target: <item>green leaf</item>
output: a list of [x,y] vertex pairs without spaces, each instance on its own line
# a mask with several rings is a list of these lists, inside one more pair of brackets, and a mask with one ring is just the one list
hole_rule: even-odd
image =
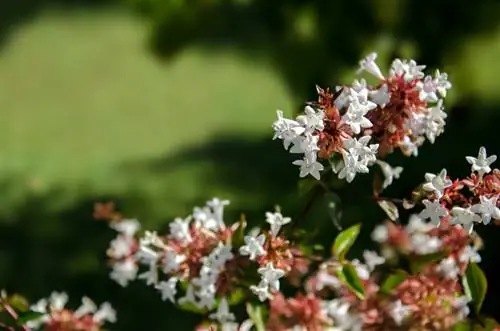
[[397,270],[394,274],[389,275],[382,283],[380,289],[381,292],[385,294],[389,294],[398,286],[408,277],[407,273],[401,270]]
[[415,274],[419,273],[419,272],[427,266],[443,259],[448,254],[445,252],[435,252],[437,253],[433,253],[424,255],[414,255],[410,257],[410,268],[412,273]]
[[45,315],[45,314],[38,312],[30,311],[25,312],[20,314],[19,315],[17,320],[20,325],[24,324],[30,321],[36,320]]
[[452,330],[455,331],[469,331],[473,330],[472,327],[472,325],[470,321],[463,321],[459,323],[458,323],[454,326]]
[[237,289],[236,289],[230,293],[227,300],[229,305],[235,305],[243,301],[244,298],[245,300],[245,294],[243,290],[239,288]]
[[474,310],[478,315],[486,295],[487,289],[487,280],[483,272],[476,263],[470,263],[465,273],[464,289],[466,287],[466,291],[470,296]]
[[25,312],[29,311],[29,304],[27,300],[27,299],[17,294],[14,294],[7,299],[7,303],[18,312]]
[[186,311],[198,314],[204,314],[208,311],[204,308],[200,308],[194,304],[190,302],[186,302],[184,303],[179,305],[179,308]]
[[348,251],[352,246],[357,238],[359,234],[361,225],[360,224],[356,224],[341,232],[336,238],[332,247],[332,254],[336,256],[342,262],[344,258]]
[[348,286],[360,299],[364,299],[364,287],[360,278],[354,266],[350,264],[347,264],[342,267],[342,279]]
[[260,306],[253,306],[249,303],[247,303],[246,307],[247,313],[249,317],[253,322],[256,330],[259,331],[266,331],[265,322],[264,324],[262,307]]

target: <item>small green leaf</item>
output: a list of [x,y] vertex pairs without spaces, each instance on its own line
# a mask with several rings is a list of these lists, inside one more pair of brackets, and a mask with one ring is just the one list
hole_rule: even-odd
[[249,317],[253,322],[256,330],[259,331],[266,331],[265,322],[264,324],[262,307],[260,306],[253,306],[249,303],[247,303],[246,307],[247,313]]
[[241,302],[242,302],[243,299],[245,299],[245,294],[243,290],[239,288],[234,290],[229,294],[227,301],[228,300],[228,305],[235,305]]
[[483,272],[476,263],[470,263],[465,273],[465,279],[464,286],[466,285],[468,288],[468,293],[470,293],[470,299],[472,300],[472,304],[476,314],[479,314],[481,307],[486,295],[487,289],[487,280]]
[[24,324],[30,321],[36,320],[45,315],[45,314],[38,312],[30,311],[25,312],[20,314],[19,315],[17,320],[20,325]]
[[354,266],[350,264],[347,264],[342,267],[342,271],[343,279],[348,286],[360,299],[364,299],[364,287],[360,278]]
[[393,274],[389,275],[382,283],[380,289],[381,292],[385,294],[389,294],[407,278],[408,274],[402,270],[398,270]]
[[472,325],[470,321],[464,321],[457,323],[453,328],[452,330],[455,331],[469,331],[473,330],[472,327]]
[[424,255],[414,255],[410,257],[410,268],[412,273],[415,274],[419,273],[419,272],[427,266],[438,261],[442,260],[447,255],[446,252],[435,252],[437,253],[433,253]]
[[186,302],[184,303],[179,305],[179,308],[186,311],[198,314],[204,314],[208,311],[206,309],[202,308],[200,308],[194,304],[190,302]]
[[342,262],[344,258],[348,251],[352,246],[357,238],[359,234],[361,225],[360,224],[356,224],[341,232],[336,238],[332,247],[332,254],[336,256]]
[[29,304],[27,300],[27,299],[17,294],[15,294],[7,298],[7,303],[18,312],[27,312],[29,309]]

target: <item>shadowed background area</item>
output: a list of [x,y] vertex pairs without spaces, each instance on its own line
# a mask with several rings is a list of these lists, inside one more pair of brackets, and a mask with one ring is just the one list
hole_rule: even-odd
[[[445,166],[455,178],[469,173],[465,155],[475,155],[482,144],[492,154],[500,155],[497,126],[500,121],[500,3],[494,0],[462,1],[400,0],[302,1],[234,0],[139,0],[117,1],[21,0],[0,2],[0,273],[0,286],[34,300],[49,295],[52,290],[67,290],[75,305],[83,294],[101,301],[108,300],[117,308],[119,322],[111,327],[116,330],[189,330],[198,318],[161,301],[158,293],[138,282],[124,290],[108,279],[105,251],[114,234],[105,224],[91,219],[94,201],[116,200],[126,215],[138,218],[146,228],[162,230],[173,217],[187,215],[193,207],[214,196],[231,199],[226,220],[235,220],[243,211],[253,224],[262,223],[264,213],[278,203],[287,215],[297,216],[304,207],[297,190],[298,170],[280,143],[272,140],[271,124],[279,107],[289,116],[302,109],[304,101],[315,99],[315,84],[329,86],[353,80],[358,60],[371,51],[378,51],[381,68],[386,69],[393,56],[411,57],[429,66],[447,71],[454,86],[446,103],[449,114],[447,132],[433,145],[425,144],[417,159],[391,155],[388,162],[405,167],[402,178],[388,191],[388,195],[407,195],[423,178],[424,172],[436,172]],[[371,228],[385,217],[369,198],[372,177],[365,176],[339,191],[344,225],[363,221],[365,238]],[[479,229],[486,242],[482,265],[491,281],[484,311],[500,318],[497,307],[500,288],[496,280],[500,275],[494,253],[498,248],[499,228]],[[317,242],[330,243],[337,232],[321,201],[301,224],[322,233]]]

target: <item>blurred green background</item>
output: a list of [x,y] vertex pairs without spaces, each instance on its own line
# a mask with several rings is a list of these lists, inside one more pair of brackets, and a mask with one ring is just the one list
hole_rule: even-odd
[[[405,196],[423,179],[423,173],[448,168],[452,177],[469,174],[464,155],[475,155],[482,144],[491,153],[500,154],[497,129],[500,122],[500,2],[496,0],[459,1],[411,0],[290,1],[280,0],[131,0],[127,1],[7,0],[0,2],[0,244],[0,285],[12,292],[19,292],[34,300],[48,295],[53,290],[66,290],[76,306],[82,294],[100,301],[109,300],[117,308],[119,320],[113,330],[189,330],[197,319],[162,302],[157,292],[137,282],[125,291],[108,279],[105,251],[114,234],[105,224],[92,219],[93,202],[115,199],[127,216],[140,218],[145,227],[160,230],[174,217],[187,215],[193,207],[215,195],[232,200],[226,219],[232,222],[243,211],[252,222],[262,222],[264,212],[279,203],[286,214],[296,216],[304,206],[297,192],[298,170],[279,142],[271,140],[271,125],[278,107],[290,115],[302,109],[303,101],[315,99],[315,84],[328,86],[351,81],[359,59],[371,51],[378,51],[383,69],[394,56],[412,57],[429,66],[447,71],[454,86],[446,105],[449,112],[448,129],[435,145],[424,145],[418,158],[407,159],[393,154],[388,161],[406,167],[402,177],[387,194]],[[370,176],[364,176],[340,190],[344,224],[364,222],[365,233],[384,216],[370,200]],[[485,307],[486,312],[498,315],[500,272],[495,254],[498,248],[499,228],[479,229],[486,242],[483,266],[491,283]],[[330,242],[337,232],[320,201],[303,225],[322,232],[319,242]]]

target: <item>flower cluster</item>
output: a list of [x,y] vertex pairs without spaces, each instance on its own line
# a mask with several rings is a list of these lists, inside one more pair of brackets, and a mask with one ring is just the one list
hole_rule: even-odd
[[102,330],[103,325],[107,322],[113,323],[116,322],[116,313],[110,304],[106,302],[102,304],[98,307],[92,300],[86,297],[82,298],[81,306],[77,310],[72,310],[65,308],[69,296],[65,293],[53,292],[48,299],[42,299],[29,308],[40,316],[27,322],[26,326],[32,329],[38,329],[46,331],[97,331]]
[[471,172],[470,176],[464,179],[451,180],[447,175],[446,169],[442,169],[439,174],[434,174],[428,173],[425,175],[426,183],[422,187],[422,191],[415,193],[422,198],[422,202],[426,208],[420,213],[420,217],[430,220],[433,224],[438,225],[444,221],[464,226],[471,234],[474,224],[481,223],[487,225],[493,220],[500,220],[500,202],[499,198],[500,192],[500,170],[496,169],[492,170],[489,166],[498,158],[494,155],[488,157],[485,148],[481,146],[477,158],[468,156],[466,159],[471,165]]
[[[447,330],[466,318],[469,313],[468,305],[469,300],[462,287],[460,277],[465,271],[470,262],[479,262],[480,258],[470,236],[463,228],[447,224],[439,227],[424,222],[417,216],[413,216],[407,226],[396,225],[390,222],[385,225],[378,226],[373,233],[373,238],[382,244],[382,256],[373,251],[364,251],[363,262],[356,259],[351,261],[341,260],[335,257],[321,264],[317,272],[306,281],[306,293],[287,299],[282,296],[275,296],[270,305],[270,316],[267,329],[276,331],[289,330]],[[396,267],[402,259],[408,259],[414,263],[410,271],[399,270],[396,274],[386,276],[383,271],[390,267]]]
[[[138,278],[155,287],[163,298],[184,307],[194,307],[208,315],[208,324],[201,325],[199,330],[250,330],[259,319],[251,318],[240,324],[229,308],[238,302],[236,295],[269,307],[267,319],[260,321],[268,331],[309,330],[448,330],[468,318],[472,297],[464,279],[469,269],[481,261],[472,225],[499,219],[500,170],[489,168],[497,157],[486,155],[486,149],[481,147],[477,158],[466,157],[472,168],[472,174],[466,179],[451,181],[444,170],[438,175],[426,174],[424,182],[405,208],[422,206],[423,210],[411,216],[407,226],[390,222],[375,227],[371,238],[381,245],[380,252],[364,251],[362,260],[346,260],[345,255],[359,233],[359,228],[352,227],[340,233],[332,247],[333,256],[320,260],[301,251],[296,244],[287,239],[281,227],[292,222],[291,218],[283,216],[279,210],[265,213],[270,230],[252,229],[245,235],[246,222],[242,220],[227,226],[223,220],[224,208],[230,202],[214,198],[203,207],[195,207],[192,214],[184,219],[178,218],[169,224],[170,232],[163,236],[147,231],[137,237],[139,225],[135,220],[112,220],[111,227],[120,233],[108,251],[113,268],[111,277],[124,286],[131,280]],[[282,281],[295,288],[295,294],[289,298],[282,289]],[[400,170],[391,168],[392,179],[386,173],[386,181],[394,179]],[[145,266],[147,270],[137,276],[140,266]],[[388,165],[378,160],[383,171]],[[177,296],[181,288],[184,294]]]
[[[138,221],[125,219],[111,222],[110,226],[120,234],[111,242],[108,254],[112,268],[111,277],[123,287],[136,278],[144,280],[147,284],[153,286],[161,293],[162,299],[184,306],[190,306],[209,311],[217,307],[217,311],[209,316],[227,330],[238,327],[233,322],[234,316],[227,312],[228,301],[237,291],[248,290],[252,292],[262,301],[270,299],[280,290],[280,279],[286,274],[299,275],[308,271],[308,264],[299,250],[286,240],[280,228],[291,222],[290,218],[283,216],[279,211],[266,213],[266,221],[270,226],[269,230],[252,229],[247,235],[242,234],[247,224],[242,220],[226,227],[223,217],[225,207],[230,201],[214,198],[206,203],[204,207],[195,207],[192,214],[186,218],[177,218],[169,224],[169,233],[163,236],[151,231],[145,231],[142,236],[136,237],[139,226]],[[241,287],[244,282],[254,282],[254,285]],[[147,267],[144,273],[137,272],[141,266]],[[178,297],[178,292],[181,287],[185,295]],[[249,270],[255,270],[254,276]]]
[[436,71],[434,76],[426,76],[423,72],[425,65],[419,65],[413,60],[394,60],[386,78],[375,62],[377,53],[372,53],[360,61],[360,71],[366,71],[375,76],[378,81],[371,87],[364,79],[354,81],[352,85],[335,87],[335,92],[317,87],[319,98],[317,102],[310,102],[305,108],[304,113],[298,116],[295,120],[284,118],[282,111],[277,111],[278,118],[273,124],[274,138],[283,140],[284,147],[292,153],[304,154],[303,159],[294,161],[293,164],[300,166],[300,177],[311,175],[318,180],[325,167],[319,160],[330,161],[332,169],[341,178],[351,182],[357,173],[369,173],[368,167],[398,147],[406,155],[418,155],[418,149],[426,139],[432,143],[443,132],[447,115],[443,110],[443,100],[451,86],[447,79],[447,74]]

